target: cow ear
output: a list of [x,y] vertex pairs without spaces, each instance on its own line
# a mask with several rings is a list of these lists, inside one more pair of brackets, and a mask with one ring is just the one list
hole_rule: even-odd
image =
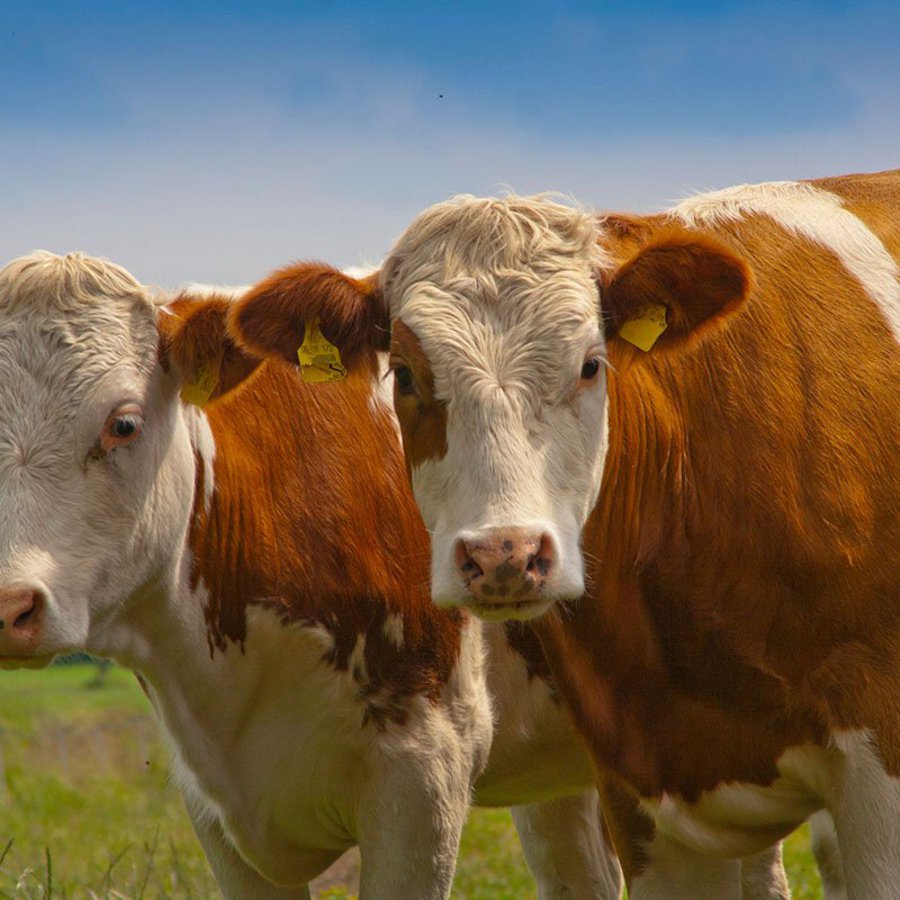
[[[337,368],[352,369],[368,361],[373,362],[375,352],[389,348],[389,321],[380,296],[377,271],[363,278],[354,278],[330,266],[319,263],[299,263],[278,271],[251,289],[235,306],[229,318],[229,331],[238,342],[250,352],[264,356],[275,355],[298,366],[298,349],[309,340],[316,341],[316,347],[331,355]],[[312,375],[310,380],[321,380]]]
[[176,374],[182,382],[181,395],[185,401],[201,407],[238,387],[261,363],[261,359],[249,355],[229,337],[226,327],[227,316],[234,300],[224,295],[194,297],[189,294],[181,294],[159,311],[157,323],[160,339],[160,362],[165,369]]
[[657,232],[617,269],[601,280],[601,306],[606,337],[611,353],[625,359],[651,350],[655,353],[683,347],[716,329],[746,301],[751,288],[751,275],[747,264],[731,250],[711,236],[674,226]]

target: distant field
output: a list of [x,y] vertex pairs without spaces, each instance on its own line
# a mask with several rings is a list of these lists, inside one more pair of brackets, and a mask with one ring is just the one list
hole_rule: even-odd
[[[167,779],[167,758],[146,700],[132,675],[114,667],[101,676],[93,665],[74,665],[39,671],[0,672],[0,898],[94,898],[128,900],[174,898],[214,898],[219,895],[176,791]],[[530,900],[536,896],[507,811],[475,809],[466,828],[453,896],[459,900]],[[802,831],[790,839],[786,855],[796,899],[807,900],[821,897],[806,834]],[[354,895],[337,884],[325,890],[321,896],[341,900]]]

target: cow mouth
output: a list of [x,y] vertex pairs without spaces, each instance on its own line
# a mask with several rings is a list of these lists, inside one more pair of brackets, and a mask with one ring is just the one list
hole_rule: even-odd
[[477,616],[486,621],[527,620],[537,618],[542,615],[552,606],[554,601],[545,597],[540,598],[506,602],[504,603],[479,601],[471,598],[466,601],[466,606]]
[[44,654],[40,655],[0,655],[0,669],[5,670],[10,670],[23,668],[34,669],[39,669],[44,668],[50,665],[56,657],[56,654]]

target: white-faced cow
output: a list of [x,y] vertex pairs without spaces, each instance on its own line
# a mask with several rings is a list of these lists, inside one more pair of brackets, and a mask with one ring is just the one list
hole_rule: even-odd
[[[225,338],[226,298],[183,296],[163,307],[122,268],[89,257],[34,254],[0,270],[0,665],[44,666],[60,653],[81,649],[116,659],[139,673],[167,734],[191,819],[225,895],[236,900],[309,897],[307,882],[354,843],[362,849],[361,896],[368,898],[445,898],[449,893],[459,836],[470,799],[493,805],[526,804],[513,811],[543,898],[618,898],[619,873],[603,839],[591,763],[554,697],[537,644],[524,627],[487,629],[462,611],[436,609],[428,598],[427,537],[406,483],[394,416],[372,390],[371,372],[308,389],[284,363],[250,360]],[[203,411],[180,400],[181,391],[209,404]]]
[[351,360],[365,349],[390,347],[396,403],[414,493],[432,537],[433,594],[438,603],[467,605],[486,618],[541,618],[535,626],[568,707],[602,771],[617,844],[633,897],[735,896],[737,857],[772,843],[822,807],[834,818],[851,898],[895,898],[900,878],[900,171],[809,182],[744,186],[688,200],[664,215],[594,216],[541,198],[455,199],[428,209],[405,231],[386,261],[378,283],[353,281],[304,299],[299,310],[250,296],[235,323],[250,345],[264,349],[263,319],[299,325],[313,313]]

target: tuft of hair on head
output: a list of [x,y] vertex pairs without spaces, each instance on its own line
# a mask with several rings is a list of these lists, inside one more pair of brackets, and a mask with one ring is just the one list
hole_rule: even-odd
[[69,311],[107,299],[139,300],[152,305],[153,300],[148,289],[142,285],[123,267],[104,259],[77,252],[59,255],[46,251],[37,251],[9,262],[0,272],[0,307],[13,311],[22,307],[34,308],[44,312],[54,309]]
[[470,195],[458,195],[428,208],[417,216],[396,242],[384,264],[382,283],[387,291],[408,280],[419,280],[422,274],[410,270],[424,259],[430,268],[440,269],[431,276],[446,280],[482,271],[499,275],[538,265],[543,258],[586,257],[593,263],[597,262],[599,230],[595,216],[577,207],[562,203],[563,197],[553,194],[541,194],[530,196],[511,195],[495,198],[480,198]]

